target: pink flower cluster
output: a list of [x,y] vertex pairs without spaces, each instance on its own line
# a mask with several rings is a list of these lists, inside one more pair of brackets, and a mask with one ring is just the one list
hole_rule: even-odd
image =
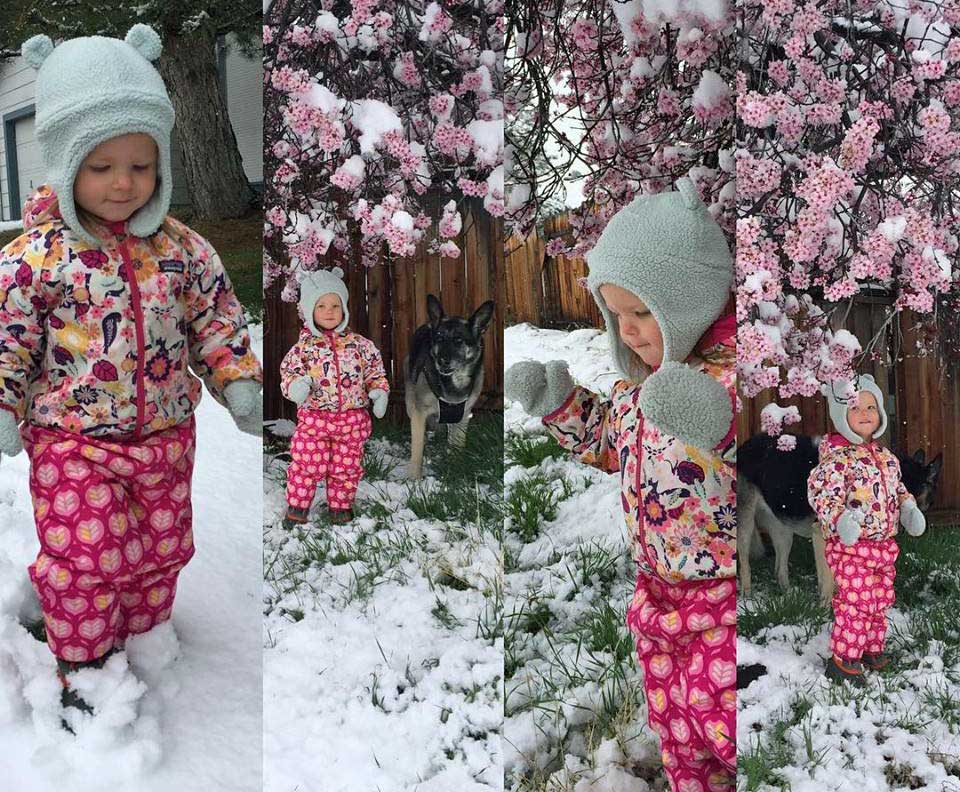
[[[359,244],[361,262],[370,266],[381,260],[384,247],[395,257],[415,255],[418,250],[433,250],[450,257],[459,256],[454,234],[444,237],[432,209],[437,195],[466,197],[490,213],[503,213],[502,175],[495,181],[491,174],[502,173],[502,150],[497,151],[495,127],[504,116],[502,64],[506,33],[501,0],[485,0],[471,5],[469,13],[459,13],[460,0],[414,0],[400,5],[391,0],[318,1],[315,12],[297,17],[286,2],[276,0],[265,9],[264,46],[265,162],[265,245],[271,265],[265,267],[265,283],[283,282],[285,297],[291,297],[290,276],[298,267],[312,266],[331,249],[339,259],[351,260],[350,249]],[[302,217],[332,217],[321,238],[304,226]],[[447,232],[460,222],[458,210],[443,223]]]

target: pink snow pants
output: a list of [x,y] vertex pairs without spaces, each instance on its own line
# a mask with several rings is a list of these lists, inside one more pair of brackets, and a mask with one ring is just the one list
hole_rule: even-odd
[[298,423],[291,442],[291,461],[287,473],[287,503],[292,508],[309,510],[319,482],[325,479],[328,507],[335,510],[346,510],[352,507],[363,471],[362,462],[364,445],[373,430],[368,410],[357,408],[337,412],[302,409],[298,410]]
[[899,548],[894,538],[879,541],[861,540],[848,547],[835,538],[827,542],[825,548],[826,560],[835,577],[835,591],[833,599],[834,621],[830,639],[830,649],[835,656],[850,661],[859,661],[864,653],[878,654],[883,651],[887,630],[887,611],[894,601],[895,563],[899,553]]
[[22,429],[24,444],[31,461],[30,485],[41,551],[28,571],[43,610],[49,647],[57,657],[72,662],[89,662],[120,646],[128,635],[145,632],[170,618],[179,572],[194,554],[191,502],[191,480],[194,457],[195,426],[193,418],[177,426],[135,442],[88,437],[26,424]]
[[733,580],[690,581],[672,584],[640,572],[632,602],[627,612],[627,623],[636,637],[638,656],[643,667],[649,724],[660,736],[662,761],[672,792],[729,792],[735,789],[736,771],[736,630],[736,592]]

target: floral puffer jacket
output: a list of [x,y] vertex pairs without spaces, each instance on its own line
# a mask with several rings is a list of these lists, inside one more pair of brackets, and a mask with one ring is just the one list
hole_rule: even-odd
[[312,377],[313,385],[310,395],[300,408],[313,410],[334,411],[368,407],[369,403],[369,392],[378,388],[389,394],[389,385],[380,353],[371,340],[349,330],[338,332],[329,329],[316,337],[305,327],[298,341],[285,355],[280,368],[282,394],[289,399],[289,385],[301,377]]
[[172,427],[191,417],[203,391],[200,380],[190,374],[190,368],[203,379],[213,396],[222,403],[224,386],[237,379],[262,379],[261,365],[250,349],[250,340],[242,310],[216,252],[204,238],[170,217],[159,232],[146,239],[126,235],[123,223],[110,226],[113,235],[99,247],[91,247],[47,210],[56,198],[50,188],[42,187],[28,200],[24,213],[24,233],[0,251],[0,407],[31,423],[83,435],[136,438]]
[[[609,472],[620,472],[622,504],[634,556],[641,570],[670,582],[736,577],[736,446],[734,425],[719,447],[709,454],[665,434],[641,415],[638,405],[642,385],[622,380],[615,383],[609,401],[578,385],[560,408],[542,420],[561,445],[572,452],[579,460]],[[728,338],[700,352],[704,362],[687,361],[690,365],[715,377],[728,388],[732,401],[735,397],[736,340]]]
[[900,508],[905,501],[912,498],[901,480],[900,464],[895,455],[875,442],[854,444],[836,432],[824,438],[819,445],[819,463],[808,476],[808,499],[818,518],[824,538],[829,539],[837,536],[836,524],[846,509],[863,509],[865,516],[861,528],[861,539],[880,541],[895,536],[898,532]]

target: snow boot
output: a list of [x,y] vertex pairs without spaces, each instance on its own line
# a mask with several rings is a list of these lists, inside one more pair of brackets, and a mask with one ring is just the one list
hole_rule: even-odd
[[291,530],[296,527],[305,525],[308,521],[309,509],[300,509],[292,507],[288,507],[287,513],[282,522],[284,529]]
[[[73,707],[87,714],[93,714],[94,710],[92,706],[70,687],[67,675],[86,668],[102,668],[111,655],[115,653],[116,649],[112,649],[104,655],[92,661],[86,662],[71,662],[57,657],[58,675],[62,685],[61,698],[61,706],[65,709]],[[65,719],[61,717],[61,724],[64,729],[72,734],[75,734]]]
[[874,671],[878,671],[883,669],[888,666],[890,659],[886,653],[882,652],[874,654],[865,652],[862,657],[862,663],[865,668]]
[[331,524],[342,525],[350,522],[355,517],[352,509],[349,508],[344,510],[329,509],[329,520]]
[[834,656],[827,662],[825,674],[828,678],[834,681],[847,681],[858,687],[862,687],[866,684],[863,677],[863,667],[860,661],[850,661]]

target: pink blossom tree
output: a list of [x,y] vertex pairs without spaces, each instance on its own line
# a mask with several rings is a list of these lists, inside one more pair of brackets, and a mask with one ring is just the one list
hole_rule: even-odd
[[[737,81],[738,143],[736,165],[739,212],[736,232],[739,336],[739,383],[747,397],[773,387],[782,398],[817,395],[823,384],[850,378],[865,356],[884,357],[884,340],[899,327],[898,317],[909,309],[926,327],[920,352],[930,351],[936,337],[944,347],[957,340],[943,332],[957,312],[960,292],[956,263],[960,182],[960,40],[952,30],[960,20],[960,6],[954,0],[884,4],[870,1],[797,3],[792,0],[745,0],[741,7],[741,61]],[[857,294],[877,295],[887,303],[884,326],[872,339],[858,339],[838,328]],[[763,428],[775,435],[783,429],[782,413],[771,410]]]
[[[462,227],[460,212],[463,201],[474,196],[495,217],[503,214],[503,118],[502,83],[504,24],[501,0],[412,0],[276,0],[266,9],[264,30],[265,102],[265,288],[281,280],[284,299],[293,300],[297,291],[296,272],[315,268],[330,250],[345,257],[358,245],[364,265],[372,266],[384,256],[410,257],[423,239],[441,256],[459,256],[455,239]],[[438,198],[444,205],[438,223],[429,215]]]
[[516,3],[508,12],[507,70],[508,230],[525,236],[572,181],[580,182],[585,200],[570,216],[575,238],[569,247],[557,239],[547,252],[581,256],[590,250],[611,216],[640,193],[669,190],[678,177],[689,175],[721,225],[733,236],[736,214],[733,149],[734,83],[736,63],[736,33],[731,5],[725,0],[546,0],[536,3]]

